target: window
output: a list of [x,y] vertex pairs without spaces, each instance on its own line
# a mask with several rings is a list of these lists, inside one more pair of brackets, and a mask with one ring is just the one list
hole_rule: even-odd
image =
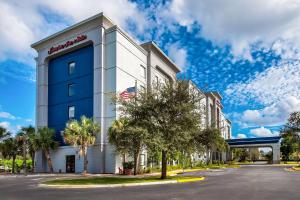
[[140,73],[141,77],[146,78],[146,68],[144,66],[140,65],[140,71],[141,69]]
[[68,84],[68,96],[74,96],[75,94],[75,84]]
[[68,71],[69,75],[70,75],[74,74],[75,70],[75,62],[70,62],[68,65]]
[[68,109],[68,113],[69,119],[71,119],[75,117],[75,106],[69,106]]

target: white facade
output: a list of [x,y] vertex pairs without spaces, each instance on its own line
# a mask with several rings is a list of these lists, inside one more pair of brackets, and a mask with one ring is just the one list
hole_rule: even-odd
[[222,110],[223,110],[222,99],[221,95],[217,92],[207,92],[206,94],[205,92],[206,98],[206,122],[207,126],[208,126],[220,129],[223,138],[226,139],[230,139],[232,134],[231,125],[231,121],[225,117],[225,115]]
[[[37,71],[36,128],[48,126],[48,66],[49,60],[58,56],[71,52],[88,44],[92,44],[94,49],[93,76],[93,119],[101,125],[101,130],[97,137],[96,144],[88,149],[88,172],[93,173],[116,173],[121,165],[121,157],[115,153],[114,148],[108,143],[107,136],[107,132],[113,121],[118,118],[118,113],[111,101],[113,94],[124,91],[126,88],[135,86],[136,81],[139,88],[150,86],[153,81],[162,80],[174,80],[180,69],[152,42],[139,45],[109,19],[101,13],[33,44],[32,47],[39,53],[36,59]],[[75,172],[82,172],[83,160],[77,148],[69,146],[61,146],[56,150],[51,152],[51,156],[55,172],[66,172],[66,155],[75,155]],[[87,39],[61,49],[49,55],[48,51],[51,47],[64,44],[80,35],[86,35]],[[37,172],[43,172],[48,170],[47,163],[41,152],[38,152],[36,156],[36,168]]]

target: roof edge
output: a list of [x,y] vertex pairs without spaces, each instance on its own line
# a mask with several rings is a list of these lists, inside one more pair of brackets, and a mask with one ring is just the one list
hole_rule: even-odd
[[143,48],[128,34],[120,27],[117,25],[115,25],[105,30],[106,33],[109,33],[113,31],[117,31],[133,44],[134,46],[140,50],[143,54],[148,55],[148,52]]
[[148,45],[150,45],[156,49],[161,55],[167,59],[174,68],[176,71],[176,73],[178,73],[182,71],[182,69],[178,66],[163,52],[154,41],[150,41],[145,43],[140,44],[142,47]]
[[95,15],[94,15],[84,20],[74,24],[64,29],[46,37],[32,44],[31,45],[32,48],[34,48],[43,43],[60,35],[64,33],[82,25],[88,22],[101,17],[105,17],[112,25],[114,25],[113,21],[109,18],[105,16],[103,12],[100,13]]

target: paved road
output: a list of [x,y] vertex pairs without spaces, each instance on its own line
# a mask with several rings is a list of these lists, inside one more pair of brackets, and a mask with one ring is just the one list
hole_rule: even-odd
[[86,189],[48,189],[36,187],[38,183],[46,177],[0,177],[0,200],[15,200],[19,199],[26,200],[33,200],[37,199],[46,200],[55,200],[62,199],[67,200],[86,199],[90,200],[95,199],[111,200],[110,199],[122,200],[143,199],[141,200],[152,199],[172,199],[177,200],[181,199],[190,200],[194,199],[215,200],[255,200],[277,200],[300,199],[300,172],[286,172],[283,167],[265,166],[245,166],[239,169],[234,169],[218,170],[211,172],[193,172],[192,175],[202,175],[206,176],[206,180],[202,182],[192,183],[187,183],[164,185],[144,186],[121,188],[108,188]]

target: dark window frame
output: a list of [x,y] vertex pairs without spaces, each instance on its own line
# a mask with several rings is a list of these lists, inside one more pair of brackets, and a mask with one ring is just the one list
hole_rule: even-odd
[[[73,83],[69,83],[71,84],[68,84],[68,96],[71,97],[75,95],[75,85],[77,84]],[[70,93],[70,88],[72,88],[73,92],[73,94]]]
[[[72,106],[68,106],[68,118],[70,119],[74,119],[75,117],[75,107],[73,104]],[[73,106],[73,117],[70,117],[70,110]]]
[[[76,67],[76,62],[74,61],[72,61],[68,63],[68,75],[73,75],[75,73]],[[73,69],[72,71],[71,69],[71,64],[74,64]]]

